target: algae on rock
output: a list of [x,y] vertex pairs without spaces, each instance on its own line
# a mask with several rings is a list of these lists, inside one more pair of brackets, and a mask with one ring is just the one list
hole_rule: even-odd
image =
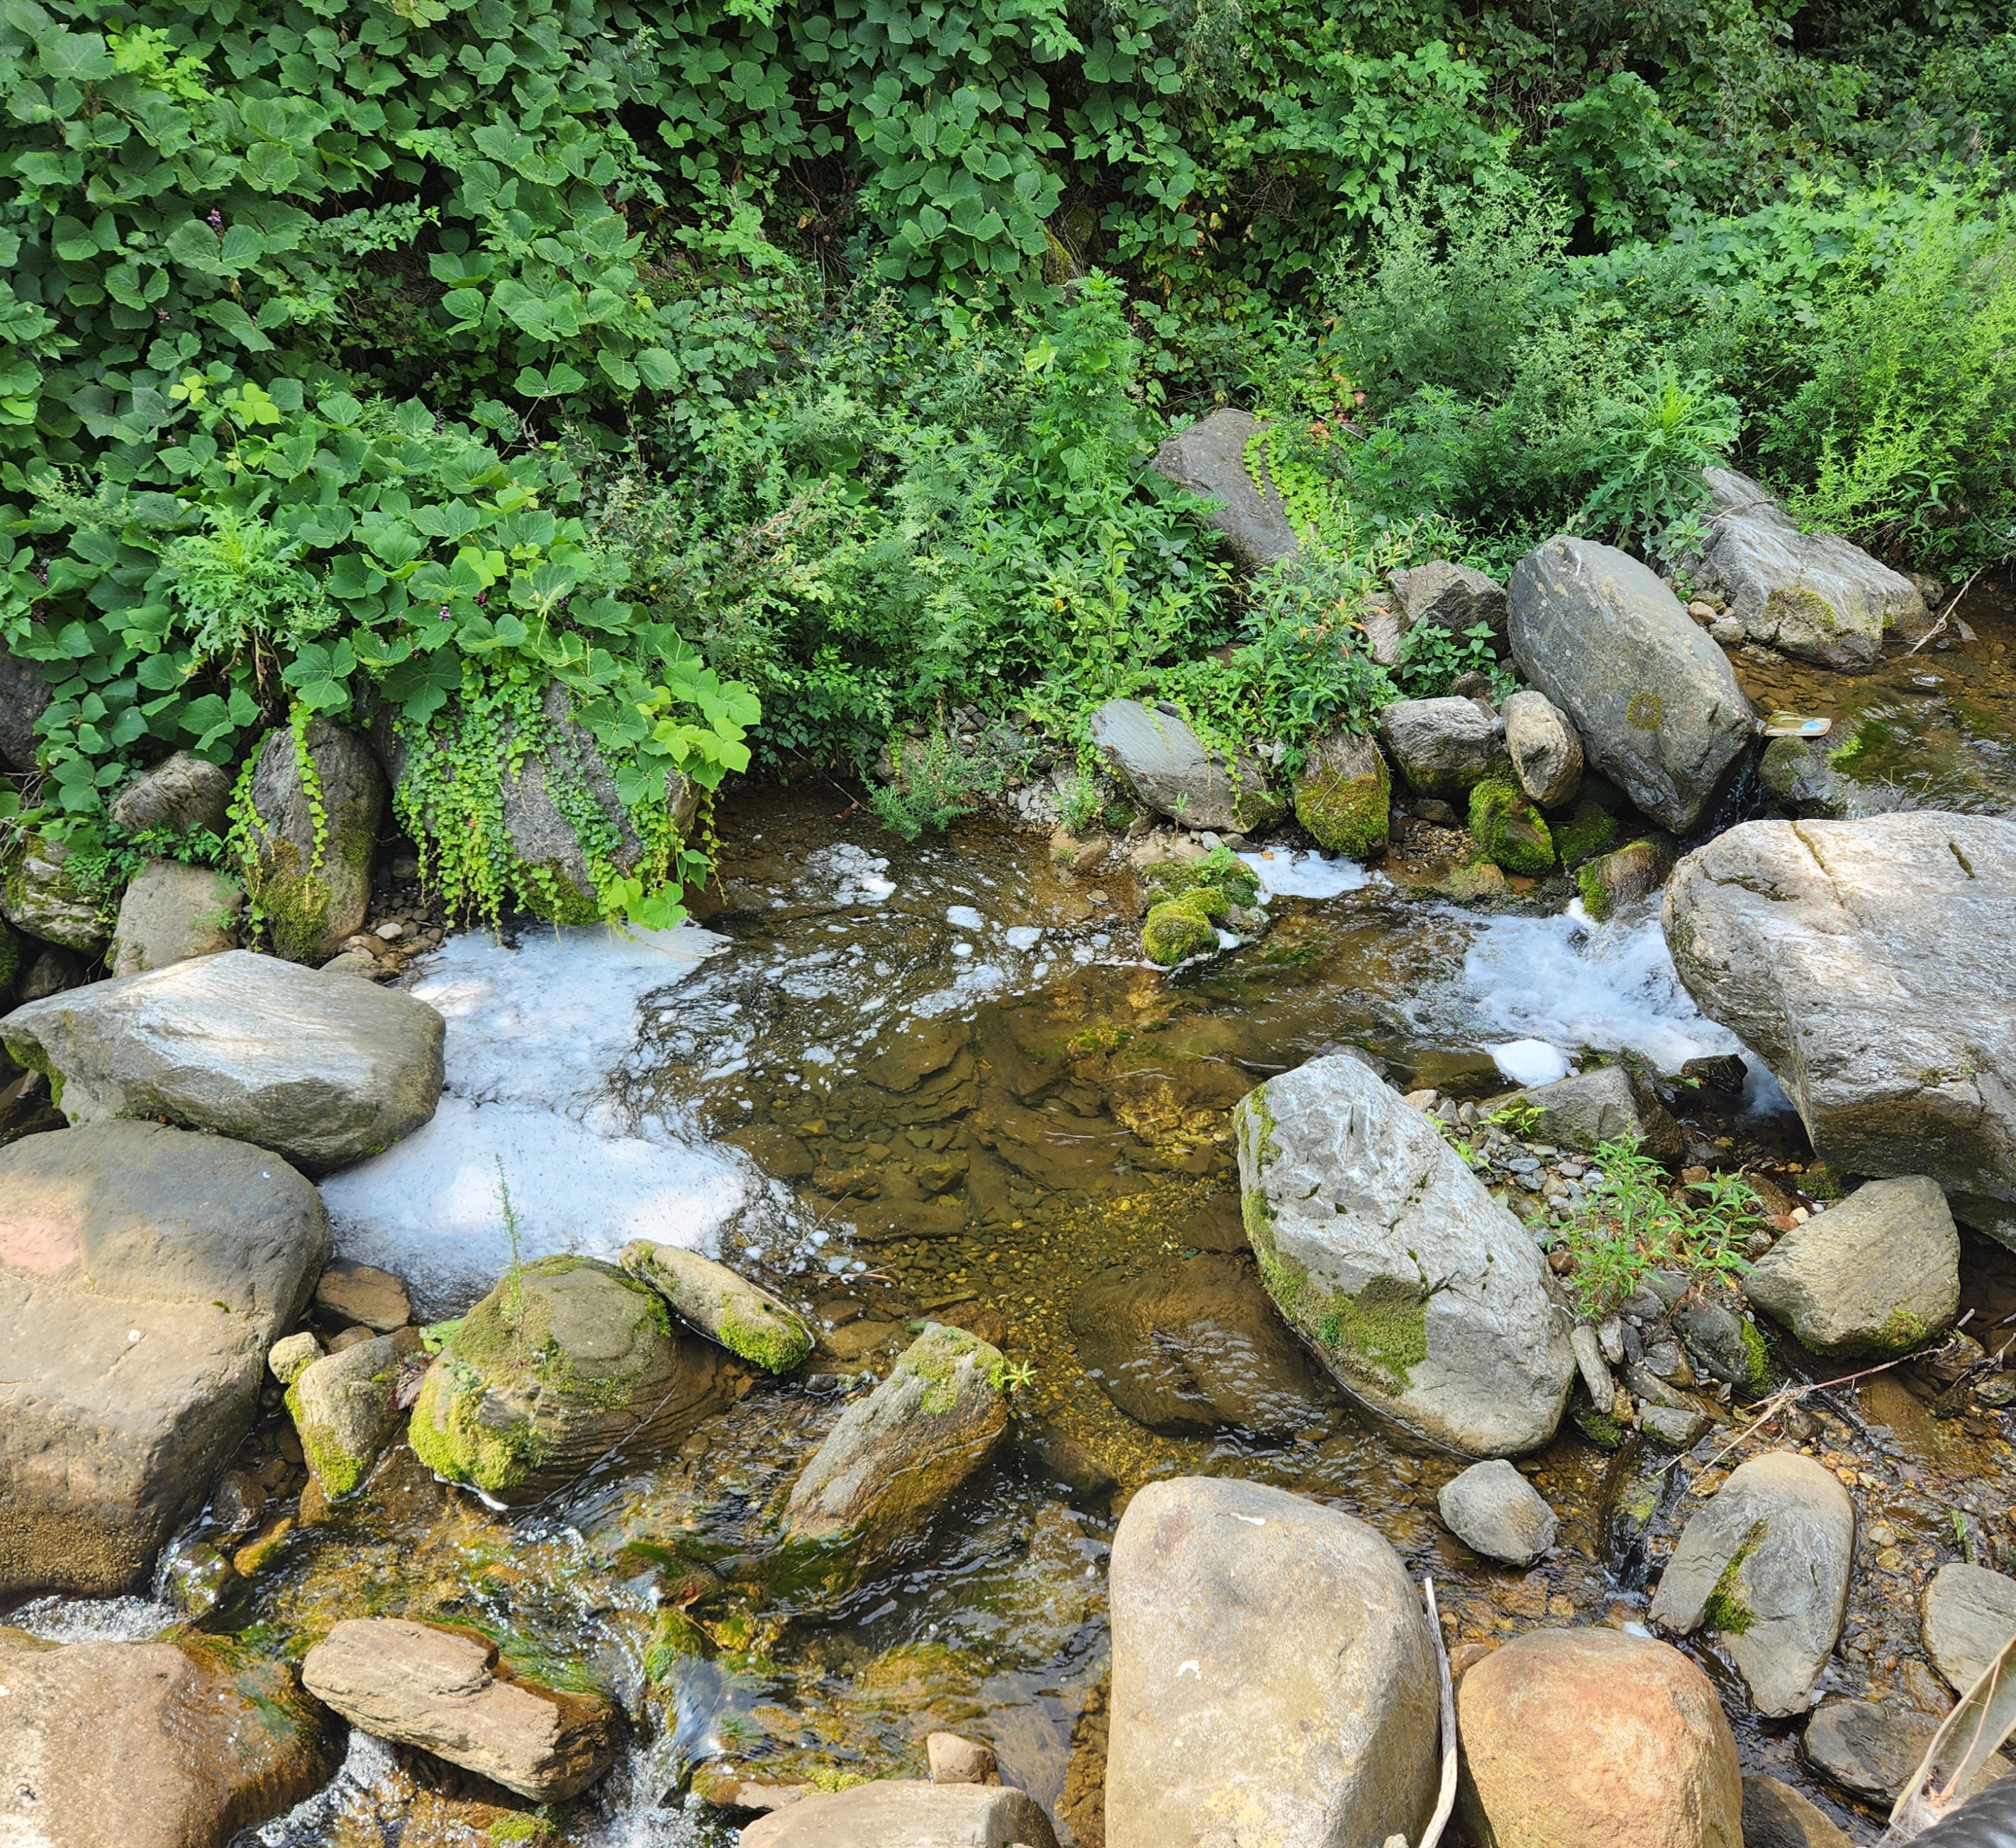
[[625,1245],[618,1259],[624,1270],[651,1286],[687,1325],[740,1356],[779,1375],[799,1365],[814,1345],[814,1333],[799,1315],[773,1295],[723,1265],[679,1247],[636,1239]]
[[1554,865],[1555,852],[1552,836],[1537,806],[1510,780],[1492,776],[1475,784],[1470,794],[1469,829],[1481,856],[1507,872],[1533,877],[1543,877]]
[[1388,839],[1391,798],[1391,775],[1383,754],[1372,737],[1336,731],[1312,742],[1292,791],[1296,819],[1322,848],[1357,859],[1383,852]]

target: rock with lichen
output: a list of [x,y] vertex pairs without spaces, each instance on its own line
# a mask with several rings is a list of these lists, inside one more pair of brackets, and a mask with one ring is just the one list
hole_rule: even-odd
[[19,838],[0,870],[0,914],[30,936],[93,956],[103,948],[110,934],[113,892],[93,868],[74,855],[66,842],[32,831]]
[[647,1284],[665,1299],[675,1315],[689,1327],[773,1374],[787,1372],[803,1360],[814,1345],[814,1333],[801,1317],[776,1296],[726,1266],[683,1248],[637,1239],[625,1245],[618,1259],[624,1270]]
[[1391,798],[1391,775],[1377,744],[1368,736],[1340,730],[1327,733],[1311,742],[1292,791],[1295,817],[1320,847],[1358,860],[1383,852],[1388,839]]
[[386,791],[384,778],[365,737],[317,717],[297,733],[291,726],[276,726],[265,735],[244,800],[247,890],[278,953],[291,961],[319,963],[336,954],[345,938],[362,928],[368,910],[373,856]]
[[1218,946],[1217,919],[1225,915],[1229,906],[1222,893],[1210,887],[1197,887],[1151,906],[1142,932],[1143,950],[1150,961],[1167,968]]
[[965,1331],[934,1323],[906,1349],[874,1392],[849,1406],[796,1482],[783,1512],[782,1535],[788,1553],[815,1569],[828,1562],[843,1577],[887,1554],[925,1524],[938,1504],[988,1459],[1006,1430],[1006,1365],[997,1349]]
[[718,1348],[675,1327],[665,1301],[646,1284],[600,1260],[560,1254],[515,1266],[451,1329],[441,1353],[424,1378],[411,1418],[408,1439],[417,1457],[438,1475],[509,1506],[535,1502],[616,1449],[662,1446],[726,1403],[733,1366]]
[[307,1460],[329,1498],[338,1498],[354,1492],[398,1428],[402,1415],[394,1401],[400,1360],[392,1336],[382,1335],[315,1360],[301,1371],[289,1385],[285,1398]]
[[1530,1233],[1489,1194],[1436,1126],[1355,1058],[1338,1055],[1316,1059],[1251,1091],[1234,1111],[1247,1234],[1275,1302],[1341,1383],[1364,1403],[1435,1440],[1474,1456],[1503,1456],[1538,1448],[1553,1438],[1576,1373],[1568,1317],[1547,1291],[1543,1259]]
[[1469,829],[1480,855],[1507,872],[1530,877],[1543,877],[1553,866],[1555,856],[1552,836],[1535,804],[1509,778],[1488,777],[1471,789],[1469,806]]

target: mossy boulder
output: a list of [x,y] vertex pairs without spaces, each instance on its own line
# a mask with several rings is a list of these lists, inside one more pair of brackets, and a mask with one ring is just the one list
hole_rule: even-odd
[[1583,865],[1578,874],[1577,886],[1586,910],[1597,922],[1606,920],[1621,906],[1648,897],[1658,890],[1674,866],[1676,848],[1671,837],[1660,832],[1643,837]]
[[1561,865],[1571,872],[1590,859],[1614,848],[1623,831],[1615,816],[1592,797],[1584,794],[1564,819],[1557,819],[1550,827]]
[[1223,894],[1213,888],[1200,886],[1150,906],[1143,932],[1143,949],[1148,959],[1162,967],[1172,967],[1218,946],[1216,920],[1225,916],[1230,907]]
[[626,1245],[620,1255],[621,1267],[662,1295],[678,1318],[704,1336],[772,1374],[787,1373],[801,1363],[815,1345],[813,1331],[787,1303],[726,1266],[679,1247],[639,1239]]
[[1384,852],[1388,839],[1391,795],[1391,775],[1383,755],[1372,738],[1346,732],[1330,732],[1310,745],[1292,794],[1296,819],[1322,848],[1359,860]]
[[441,1353],[422,1382],[408,1438],[418,1457],[444,1479],[472,1487],[494,1502],[517,1506],[538,1500],[617,1446],[643,1448],[669,1442],[726,1403],[734,1365],[718,1349],[674,1327],[666,1302],[646,1284],[600,1260],[559,1255],[514,1267],[453,1327]]
[[394,1401],[400,1362],[393,1338],[382,1335],[313,1361],[293,1379],[285,1396],[307,1460],[329,1498],[338,1498],[354,1492],[398,1429],[401,1417]]
[[92,956],[103,949],[110,935],[113,893],[92,870],[74,859],[66,843],[31,832],[20,839],[6,859],[0,881],[0,910],[7,920],[31,936]]
[[848,1578],[887,1554],[927,1522],[937,1505],[987,1460],[1007,1425],[1006,1363],[998,1349],[967,1331],[931,1323],[873,1392],[848,1408],[793,1487],[782,1521],[787,1551],[800,1565]]
[[1481,854],[1508,873],[1534,877],[1544,876],[1554,866],[1555,852],[1551,834],[1538,807],[1514,783],[1494,776],[1477,784],[1471,792],[1468,827]]
[[246,796],[243,821],[250,848],[246,868],[247,892],[278,953],[290,961],[317,963],[328,960],[366,920],[374,844],[387,792],[383,775],[365,739],[319,717],[310,721],[298,736],[290,726],[276,726],[265,736]]

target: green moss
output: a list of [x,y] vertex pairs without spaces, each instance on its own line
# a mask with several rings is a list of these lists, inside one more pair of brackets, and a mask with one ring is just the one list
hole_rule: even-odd
[[1199,887],[1153,906],[1149,912],[1142,935],[1143,952],[1151,961],[1167,968],[1216,946],[1218,939],[1215,920],[1230,908],[1223,894],[1210,887]]
[[905,1374],[924,1379],[927,1386],[918,1407],[924,1414],[941,1415],[955,1409],[959,1398],[959,1365],[968,1356],[976,1356],[991,1386],[999,1393],[1005,1389],[1006,1363],[998,1350],[969,1332],[948,1324],[940,1324],[938,1335],[922,1337],[900,1356],[891,1372],[891,1378]]
[[1584,795],[1567,820],[1553,827],[1553,839],[1562,866],[1572,870],[1614,847],[1622,831],[1615,817],[1589,797]]
[[794,1319],[788,1323],[776,1315],[748,1321],[726,1309],[720,1317],[715,1334],[723,1346],[776,1375],[788,1372],[804,1360],[814,1344],[811,1331]]
[[1663,719],[1663,703],[1659,695],[1648,690],[1642,690],[1633,696],[1626,708],[1625,716],[1628,722],[1636,729],[1647,732],[1657,732]]
[[1774,1374],[1768,1347],[1759,1327],[1747,1319],[1741,1324],[1741,1339],[1749,1367],[1743,1386],[1751,1397],[1759,1396],[1770,1387]]
[[1773,589],[1767,595],[1762,611],[1765,627],[1770,634],[1780,633],[1787,624],[1809,625],[1823,632],[1832,632],[1839,628],[1836,612],[1823,598],[1808,587],[1795,585]]
[[1745,1600],[1741,1576],[1742,1567],[1762,1541],[1766,1530],[1766,1522],[1761,1518],[1754,1522],[1745,1539],[1724,1568],[1703,1606],[1703,1623],[1708,1629],[1723,1636],[1741,1636],[1748,1632],[1755,1623],[1755,1615]]
[[1294,790],[1294,809],[1298,820],[1312,838],[1325,849],[1358,859],[1383,848],[1388,838],[1391,809],[1391,776],[1383,756],[1375,750],[1370,753],[1373,768],[1370,773],[1346,776],[1338,766],[1330,763],[1298,780]]
[[1258,891],[1258,876],[1229,849],[1222,845],[1195,858],[1166,859],[1146,870],[1143,878],[1150,891],[1165,898],[1175,898],[1191,891],[1208,890],[1222,895],[1229,906],[1247,907],[1255,902]]
[[1627,1438],[1627,1430],[1614,1416],[1598,1412],[1592,1405],[1579,1407],[1573,1414],[1574,1422],[1586,1439],[1604,1450],[1614,1451],[1620,1448]]
[[1924,1340],[1930,1331],[1921,1319],[1902,1306],[1894,1309],[1885,1324],[1876,1345],[1881,1353],[1900,1353],[1914,1347]]
[[[344,1449],[334,1430],[304,1416],[297,1378],[284,1393],[284,1403],[293,1422],[306,1461],[329,1498],[337,1499],[355,1492],[374,1457],[355,1456]],[[398,1372],[396,1362],[373,1376],[371,1383],[390,1393]]]
[[1542,877],[1552,869],[1556,858],[1553,838],[1536,805],[1512,782],[1493,776],[1474,786],[1470,799],[1468,827],[1481,854],[1507,871],[1528,877]]

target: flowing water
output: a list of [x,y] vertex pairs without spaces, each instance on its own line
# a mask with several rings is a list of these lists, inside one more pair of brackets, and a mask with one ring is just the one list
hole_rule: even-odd
[[[1916,1586],[1962,1544],[1993,1562],[2016,1474],[2000,1420],[1893,1374],[1824,1392],[1723,1458],[1597,1450],[1571,1427],[1526,1468],[1563,1522],[1558,1550],[1528,1573],[1489,1567],[1445,1533],[1435,1499],[1459,1463],[1364,1417],[1312,1377],[1266,1428],[1159,1436],[1120,1412],[1081,1349],[1072,1307],[1089,1283],[1192,1263],[1228,1279],[1240,1267],[1229,1111],[1256,1082],[1330,1049],[1358,1048],[1399,1086],[1481,1098],[1584,1049],[1634,1049],[1663,1070],[1737,1047],[1678,988],[1654,917],[1626,914],[1596,930],[1575,910],[1472,914],[1316,856],[1258,856],[1275,922],[1265,937],[1173,978],[1138,963],[1132,879],[1060,874],[1031,839],[981,821],[905,846],[831,786],[738,796],[718,816],[725,857],[709,916],[656,938],[529,929],[513,942],[455,938],[412,980],[449,1018],[448,1097],[427,1131],[324,1188],[344,1251],[409,1275],[427,1314],[457,1312],[509,1261],[502,1183],[521,1254],[569,1248],[607,1256],[640,1234],[717,1252],[816,1316],[822,1348],[798,1377],[759,1384],[665,1457],[614,1459],[540,1508],[507,1516],[434,1482],[400,1448],[363,1493],[296,1533],[203,1620],[290,1655],[344,1616],[405,1614],[473,1623],[499,1638],[522,1672],[613,1690],[633,1721],[627,1756],[600,1790],[544,1822],[553,1837],[606,1848],[732,1843],[733,1817],[694,1795],[733,1778],[787,1784],[922,1772],[924,1735],[943,1727],[987,1739],[1008,1775],[1056,1810],[1064,1840],[1099,1841],[1107,1560],[1116,1511],[1144,1482],[1176,1474],[1238,1473],[1323,1498],[1368,1520],[1439,1588],[1451,1644],[1485,1642],[1539,1623],[1643,1621],[1647,1575],[1693,1505],[1747,1450],[1804,1443],[1850,1482],[1863,1522],[1849,1626],[1823,1688],[1910,1695]],[[754,1568],[784,1491],[844,1403],[927,1314],[963,1322],[998,1342],[1020,1374],[1015,1443],[942,1511],[923,1546],[838,1604],[759,1595]],[[510,1814],[495,1789],[358,1737],[337,1780],[298,1811],[247,1835],[274,1848],[475,1843]],[[1935,708],[1886,687],[1913,664],[1857,683],[1765,665],[1766,700],[1831,698],[1863,728],[1918,724],[1884,773],[1954,805],[2008,807],[2007,719],[1969,731],[1985,686]],[[1735,1113],[1687,1123],[1696,1144],[1791,1177],[1805,1150],[1769,1078],[1758,1073]],[[47,1600],[9,1619],[60,1637],[150,1634],[168,1608],[131,1599],[94,1607]],[[1863,1841],[1876,1831],[1797,1764],[1791,1728],[1738,1721],[1745,1763],[1802,1785]],[[2016,1310],[2016,1260],[1969,1244],[1965,1299],[1982,1330]],[[1991,607],[1962,656],[2005,689],[2007,621]],[[275,1413],[243,1457],[286,1486],[290,1432]],[[1711,1645],[1691,1643],[1739,1717],[1748,1703]]]

